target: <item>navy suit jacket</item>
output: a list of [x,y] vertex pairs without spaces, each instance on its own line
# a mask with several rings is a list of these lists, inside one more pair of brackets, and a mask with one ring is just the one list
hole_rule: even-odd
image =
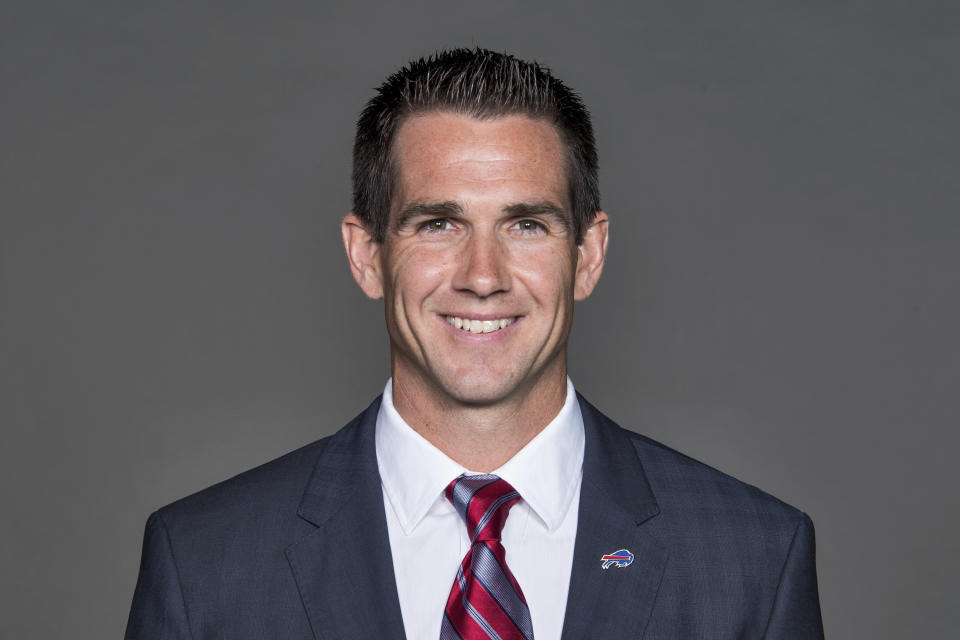
[[[147,521],[141,568],[126,633],[127,640],[276,639],[359,640],[404,638],[374,444],[379,399],[338,433],[158,510]],[[579,518],[567,608],[554,613],[565,617],[563,639],[811,639],[823,637],[817,587],[812,523],[805,514],[766,494],[649,439],[619,427],[580,397],[586,436]],[[624,548],[635,554],[629,567],[601,569],[601,556]]]

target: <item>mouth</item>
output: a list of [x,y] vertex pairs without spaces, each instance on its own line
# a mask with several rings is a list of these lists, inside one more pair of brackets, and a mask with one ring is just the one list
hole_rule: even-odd
[[494,318],[488,319],[473,319],[464,317],[444,315],[446,322],[452,326],[465,332],[476,334],[485,333],[491,333],[502,330],[516,321],[517,317]]

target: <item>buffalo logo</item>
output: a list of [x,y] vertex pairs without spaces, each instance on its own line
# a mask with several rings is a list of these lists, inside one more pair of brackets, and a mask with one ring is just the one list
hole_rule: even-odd
[[601,557],[602,563],[602,569],[607,569],[613,566],[620,568],[629,566],[634,561],[634,555],[628,550],[622,549],[610,554],[606,554]]

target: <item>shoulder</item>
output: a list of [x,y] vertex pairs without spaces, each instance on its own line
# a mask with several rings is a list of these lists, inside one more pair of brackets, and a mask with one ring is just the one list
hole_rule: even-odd
[[343,452],[361,450],[370,445],[361,441],[373,438],[364,427],[372,410],[375,417],[378,401],[334,434],[301,447],[284,455],[178,500],[159,509],[156,516],[170,532],[193,539],[221,535],[222,531],[276,533],[285,529],[296,532],[301,521],[297,514],[306,491],[321,468],[336,473]]
[[699,496],[708,497],[713,505],[748,504],[768,512],[773,516],[783,518],[795,522],[800,515],[799,510],[776,497],[758,488],[652,439],[625,429],[644,467],[655,493],[676,498],[687,497],[695,500]]
[[695,508],[705,513],[716,513],[731,512],[740,515],[748,514],[763,519],[767,524],[780,523],[789,526],[796,526],[803,515],[801,511],[763,490],[643,435],[625,430],[641,461],[653,491],[661,502]]
[[[622,428],[584,401],[584,421],[588,446],[593,443],[594,453],[585,452],[584,484],[590,472],[607,491],[591,491],[596,503],[581,507],[581,512],[599,519],[616,504],[634,506],[635,521],[644,535],[667,558],[658,597],[669,603],[647,629],[656,637],[671,635],[681,620],[703,625],[702,634],[765,636],[763,628],[778,630],[772,637],[823,637],[817,633],[819,613],[816,602],[814,535],[811,520],[802,511],[761,490],[645,436]],[[617,492],[629,492],[629,498],[618,496]]]
[[798,530],[812,528],[808,516],[799,509],[760,489],[648,437],[619,426],[587,403],[600,429],[616,434],[616,438],[630,443],[640,463],[638,473],[642,473],[659,508],[658,525],[676,539],[731,539],[739,535],[745,545],[761,542],[779,547],[788,546]]
[[159,509],[156,515],[171,532],[194,538],[216,531],[249,531],[252,524],[285,521],[294,516],[312,471],[323,450],[328,446],[331,436],[306,445],[280,457],[180,499]]

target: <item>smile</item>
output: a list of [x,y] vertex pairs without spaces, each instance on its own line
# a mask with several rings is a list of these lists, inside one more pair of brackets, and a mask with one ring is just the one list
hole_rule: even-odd
[[502,329],[515,322],[516,317],[486,320],[482,320],[458,317],[454,316],[445,316],[446,322],[458,329],[475,334],[482,333],[491,333]]

